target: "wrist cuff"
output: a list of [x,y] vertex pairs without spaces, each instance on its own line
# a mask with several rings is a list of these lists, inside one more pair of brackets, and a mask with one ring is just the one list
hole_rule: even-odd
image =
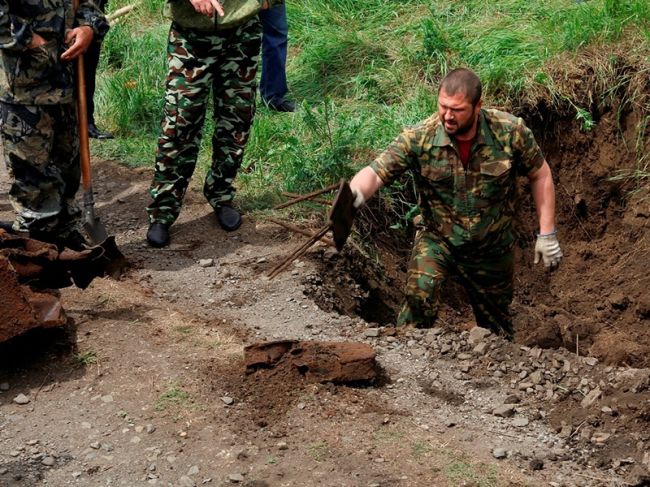
[[549,237],[557,235],[557,229],[554,229],[550,232],[546,233],[542,234],[543,233],[537,233],[537,237]]

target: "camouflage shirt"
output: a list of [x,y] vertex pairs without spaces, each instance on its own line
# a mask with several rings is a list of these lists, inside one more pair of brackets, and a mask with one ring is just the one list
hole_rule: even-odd
[[[189,0],[167,0],[165,7],[165,14],[179,26],[186,29],[203,32],[212,32],[216,30],[233,28],[243,23],[258,14],[263,4],[264,0],[220,0],[224,13],[223,17],[215,15],[211,18],[203,14],[196,12]],[[269,0],[269,6],[285,3],[284,0]]]
[[[108,23],[94,0],[80,0],[80,5],[75,16],[72,6],[72,0],[0,0],[0,101],[8,103],[31,105],[46,105],[71,102],[73,98],[73,62],[60,62],[60,56],[65,49],[64,38],[66,30],[79,26],[90,26],[97,38],[103,37],[108,29]],[[32,49],[27,48],[35,32],[48,41],[45,45]]]
[[370,166],[387,186],[405,171],[412,171],[418,192],[420,210],[425,228],[456,247],[469,243],[476,245],[510,245],[512,241],[512,221],[515,211],[516,189],[516,175],[528,175],[541,167],[544,161],[544,157],[531,132],[524,124],[522,119],[501,111],[490,109],[482,109],[479,117],[477,135],[473,142],[467,169],[461,163],[456,144],[445,131],[437,114],[414,128],[404,130],[398,137]]

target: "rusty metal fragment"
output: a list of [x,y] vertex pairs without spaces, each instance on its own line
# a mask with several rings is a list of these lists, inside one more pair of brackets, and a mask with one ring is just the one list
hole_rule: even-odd
[[284,340],[250,345],[244,348],[244,356],[247,374],[262,369],[271,369],[288,365],[311,382],[328,382],[343,383],[375,380],[378,373],[376,361],[376,354],[369,344],[350,342],[332,342]]
[[7,232],[0,228],[0,342],[5,341],[30,329],[38,327],[54,327],[66,324],[66,317],[60,303],[57,289],[74,285],[81,288],[87,287],[94,278],[103,276],[112,272],[114,241],[81,251],[74,251],[67,248],[61,251],[54,245]]

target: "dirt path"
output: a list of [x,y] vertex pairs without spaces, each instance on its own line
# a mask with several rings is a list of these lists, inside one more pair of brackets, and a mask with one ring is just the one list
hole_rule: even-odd
[[[241,230],[231,235],[219,230],[199,190],[190,190],[179,222],[173,227],[171,248],[155,251],[144,244],[146,191],[150,173],[101,163],[96,183],[99,213],[134,266],[121,281],[96,280],[88,290],[62,289],[62,303],[75,324],[64,331],[33,332],[0,347],[0,486],[126,486],[147,485],[180,486],[434,486],[647,485],[649,399],[647,370],[608,367],[566,351],[521,347],[491,336],[442,329],[405,331],[395,334],[358,319],[323,311],[302,292],[318,280],[318,261],[338,258],[318,248],[271,282],[263,274],[301,240],[272,225],[247,218]],[[302,377],[268,371],[245,376],[242,347],[253,342],[282,339],[364,341],[374,346],[385,377],[378,384],[355,387],[306,383]],[[5,175],[0,190],[0,218],[10,218]],[[30,400],[26,405],[13,401],[21,393]]]

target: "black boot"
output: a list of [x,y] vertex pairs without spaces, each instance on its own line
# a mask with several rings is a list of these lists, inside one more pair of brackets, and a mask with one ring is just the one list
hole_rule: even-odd
[[241,226],[242,220],[240,213],[237,210],[230,206],[220,206],[215,211],[217,220],[219,224],[224,230],[228,231],[232,231],[236,230]]
[[88,126],[88,134],[90,138],[94,138],[100,140],[104,140],[113,139],[114,137],[110,132],[102,131],[97,128],[95,124],[91,123]]
[[169,225],[162,223],[152,223],[149,228],[147,234],[147,240],[150,246],[157,248],[164,247],[168,245],[170,240],[169,231]]

